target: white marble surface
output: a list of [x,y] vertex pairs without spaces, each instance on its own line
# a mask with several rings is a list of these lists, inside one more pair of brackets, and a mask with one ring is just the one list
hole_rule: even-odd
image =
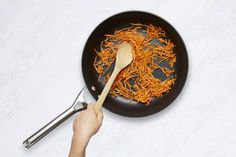
[[224,156],[231,157],[236,157],[236,65],[236,43],[236,4],[234,0],[180,0],[176,1],[158,0],[128,0],[124,1],[112,0],[47,0],[0,0],[0,157],[56,157],[63,157],[67,156],[72,133],[71,125],[73,118],[66,122],[31,149],[27,150],[21,145],[23,140],[58,114],[71,105],[79,90],[84,86],[81,73],[81,60],[82,50],[88,36],[95,27],[104,19],[118,12],[130,10],[139,10],[148,11],[161,16],[170,22],[180,33],[186,43],[189,55],[190,68],[186,85],[180,96],[172,105],[162,112],[146,118],[138,119],[132,119],[118,116],[104,110],[105,117],[103,125],[99,133],[91,140],[87,150],[87,156],[100,157],[141,157],[145,156],[152,157],[220,157]]

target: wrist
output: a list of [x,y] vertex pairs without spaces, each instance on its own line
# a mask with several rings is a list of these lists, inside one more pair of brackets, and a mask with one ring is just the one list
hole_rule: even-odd
[[84,154],[88,143],[90,138],[86,138],[74,133],[72,139],[71,149],[70,150],[69,157],[72,157],[83,156],[83,154]]
[[90,137],[86,136],[82,136],[79,134],[74,133],[73,136],[72,140],[75,146],[76,144],[77,148],[85,149],[90,139]]

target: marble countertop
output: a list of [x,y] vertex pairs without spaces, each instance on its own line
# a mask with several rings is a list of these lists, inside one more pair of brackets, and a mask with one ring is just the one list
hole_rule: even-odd
[[101,130],[90,142],[87,151],[87,157],[141,157],[145,156],[152,157],[220,157],[224,156],[231,157],[236,157],[236,53],[235,49],[236,35],[236,3],[232,0],[225,1],[221,0],[180,0],[176,1],[156,0],[138,0],[122,1],[100,0],[95,1],[89,0],[52,0],[48,1],[36,0],[0,0],[0,156],[5,157],[15,156],[20,157],[65,157],[68,153],[72,132],[72,117],[31,149],[25,149],[22,144],[23,140],[71,105],[79,91],[84,85],[81,72],[81,58],[83,47],[91,31],[104,19],[116,13],[129,10],[139,10],[151,12],[164,18],[172,24],[179,32],[185,41],[188,52],[190,65],[188,78],[185,86],[181,94],[173,104],[160,113],[144,118],[128,118],[119,116],[104,110],[104,120]]

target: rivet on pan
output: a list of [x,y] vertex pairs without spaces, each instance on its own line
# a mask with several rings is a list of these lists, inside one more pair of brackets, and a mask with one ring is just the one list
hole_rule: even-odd
[[96,91],[96,90],[95,86],[93,86],[90,88],[94,91]]

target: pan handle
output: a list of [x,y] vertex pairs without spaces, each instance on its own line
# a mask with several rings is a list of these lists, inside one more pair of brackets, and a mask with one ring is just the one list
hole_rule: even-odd
[[68,109],[61,114],[55,118],[54,119],[39,130],[24,141],[23,144],[26,147],[24,148],[29,148],[36,143],[50,132],[58,126],[75,113],[85,109],[87,108],[87,104],[85,103],[81,103],[79,102],[74,105],[73,105]]

